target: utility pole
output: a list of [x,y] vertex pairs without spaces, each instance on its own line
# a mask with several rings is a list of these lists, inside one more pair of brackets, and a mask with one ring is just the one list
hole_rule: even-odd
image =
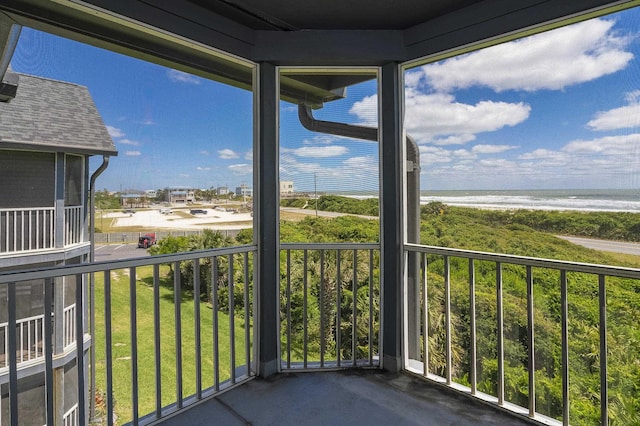
[[314,172],[314,193],[315,203],[316,217],[318,217],[318,205],[317,186],[317,174],[318,173]]

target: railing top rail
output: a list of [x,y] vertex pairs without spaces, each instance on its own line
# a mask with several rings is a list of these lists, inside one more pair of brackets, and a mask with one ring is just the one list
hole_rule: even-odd
[[338,250],[336,249],[345,250],[362,249],[366,250],[373,249],[380,249],[381,247],[380,243],[371,243],[281,243],[280,246],[282,250],[302,250],[306,249],[311,250]]
[[45,206],[41,207],[26,207],[4,208],[0,208],[0,212],[4,212],[35,211],[54,211],[56,207],[50,206]]
[[531,257],[503,254],[449,248],[414,244],[405,244],[404,247],[406,251],[420,252],[430,254],[444,255],[463,258],[496,262],[526,266],[537,267],[560,270],[564,270],[568,272],[580,272],[594,274],[636,279],[640,279],[640,268],[633,268],[593,264]]
[[243,245],[239,246],[193,251],[181,253],[112,261],[95,262],[90,264],[70,265],[24,270],[12,271],[0,273],[0,284],[30,280],[59,277],[73,275],[105,271],[109,270],[129,268],[176,262],[195,259],[257,251],[257,245]]

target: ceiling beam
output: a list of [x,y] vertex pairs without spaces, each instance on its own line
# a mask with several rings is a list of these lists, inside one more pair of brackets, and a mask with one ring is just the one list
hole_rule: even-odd
[[548,30],[572,23],[639,5],[639,0],[625,0],[619,1],[601,0],[486,0],[441,17],[418,25],[405,31],[405,43],[407,51],[407,60],[413,61],[428,58],[435,60],[499,43]]

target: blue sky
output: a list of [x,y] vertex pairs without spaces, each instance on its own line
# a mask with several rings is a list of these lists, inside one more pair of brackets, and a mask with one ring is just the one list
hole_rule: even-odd
[[[640,12],[638,8],[410,70],[406,73],[406,129],[418,142],[421,154],[421,184],[423,189],[471,189],[638,188],[640,181],[640,47],[638,37]],[[168,186],[189,186],[203,188],[252,182],[252,93],[32,30],[24,29],[11,65],[17,71],[87,85],[119,152],[98,182],[99,189],[153,189]],[[297,190],[313,190],[314,180],[324,191],[376,190],[378,185],[378,144],[306,132],[299,126],[295,105],[281,103],[281,180],[293,180]],[[376,126],[376,82],[369,82],[348,89],[348,98],[328,104],[315,114],[320,118]]]

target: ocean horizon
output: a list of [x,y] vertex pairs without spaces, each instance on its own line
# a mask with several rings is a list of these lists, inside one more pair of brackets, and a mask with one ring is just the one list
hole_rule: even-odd
[[[420,201],[422,205],[437,201],[451,206],[470,207],[485,209],[512,209],[591,211],[630,212],[640,212],[640,189],[575,189],[559,190],[425,190],[421,191]],[[336,194],[354,198],[369,198],[378,196],[372,194],[340,192],[342,193]]]

